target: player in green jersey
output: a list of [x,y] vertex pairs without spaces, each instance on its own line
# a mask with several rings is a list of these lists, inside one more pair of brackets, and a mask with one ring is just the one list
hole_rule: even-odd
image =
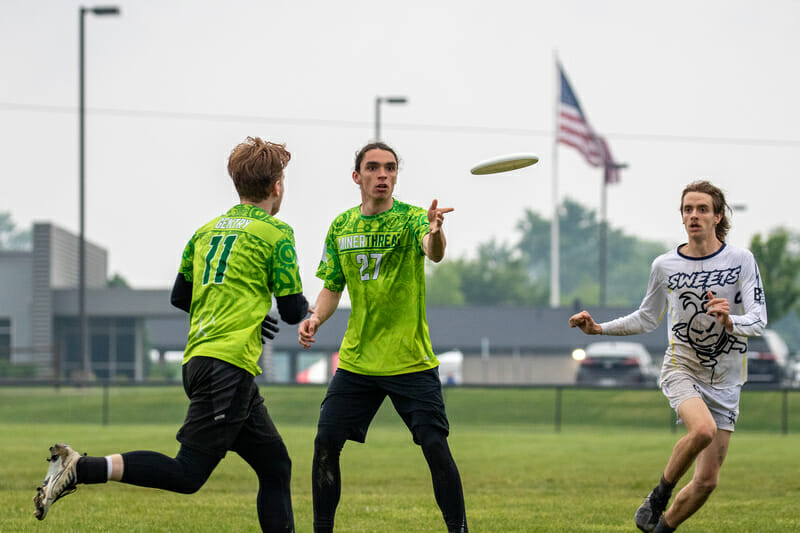
[[346,440],[364,442],[369,424],[387,395],[421,447],[431,472],[435,497],[450,532],[468,532],[460,476],[448,445],[449,424],[445,412],[438,372],[438,361],[432,351],[426,316],[424,262],[426,257],[437,263],[444,257],[446,242],[442,228],[444,217],[453,208],[440,208],[436,199],[427,210],[398,201],[392,195],[398,175],[398,160],[393,148],[378,142],[367,145],[358,152],[352,176],[361,193],[361,204],[339,215],[332,223],[326,239],[324,256],[316,275],[325,281],[311,316],[299,325],[299,343],[308,349],[319,327],[334,313],[346,286],[351,300],[351,312],[346,332],[339,351],[339,365],[321,406],[312,470],[314,533],[332,532],[341,489],[339,457]]
[[75,490],[78,484],[104,483],[108,480],[190,494],[200,489],[227,451],[235,451],[253,468],[259,479],[257,510],[262,531],[294,532],[290,487],[291,461],[281,437],[269,415],[254,379],[261,371],[257,363],[261,355],[263,338],[273,339],[277,322],[268,316],[274,294],[282,320],[296,325],[308,313],[308,303],[303,295],[291,227],[276,218],[284,194],[284,170],[291,157],[285,146],[250,137],[232,150],[227,167],[242,202],[199,228],[186,246],[171,297],[172,304],[190,313],[190,329],[183,362],[183,385],[191,404],[176,439],[182,444],[175,459],[153,451],[135,451],[101,457],[82,457],[65,443],[52,446],[49,471],[34,500],[36,517],[43,520],[53,502]]

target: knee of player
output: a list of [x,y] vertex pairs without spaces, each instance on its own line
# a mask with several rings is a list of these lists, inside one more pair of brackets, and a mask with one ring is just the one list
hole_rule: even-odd
[[183,494],[193,494],[199,491],[207,480],[209,476],[194,474],[196,475],[187,475],[183,480],[182,484],[177,488],[176,492]]
[[420,445],[424,452],[443,453],[450,449],[449,448],[446,436],[444,432],[437,428],[432,426],[421,426],[415,431],[415,436],[418,444]]
[[698,490],[707,495],[714,491],[718,484],[718,475],[710,475],[708,476],[700,476],[693,480]]
[[716,434],[717,429],[714,424],[706,424],[692,430],[691,437],[698,447],[702,449],[711,444]]
[[327,455],[333,454],[338,455],[344,445],[346,438],[341,432],[325,426],[320,426],[314,441],[315,454],[319,453],[323,453]]

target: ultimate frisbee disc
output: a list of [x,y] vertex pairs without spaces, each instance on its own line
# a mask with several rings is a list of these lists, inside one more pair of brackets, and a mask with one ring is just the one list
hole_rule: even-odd
[[504,172],[523,168],[537,163],[540,159],[537,155],[530,153],[516,153],[496,157],[482,161],[471,168],[471,174],[476,175],[483,175]]

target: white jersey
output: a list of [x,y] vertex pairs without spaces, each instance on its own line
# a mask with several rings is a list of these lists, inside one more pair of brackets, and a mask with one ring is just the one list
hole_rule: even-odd
[[[685,256],[678,251],[679,247],[653,260],[647,293],[638,310],[626,316],[600,324],[604,335],[629,335],[650,332],[657,328],[664,315],[668,311],[668,345],[662,367],[660,381],[675,372],[690,374],[696,379],[716,388],[726,388],[741,385],[746,381],[746,363],[747,337],[761,335],[767,323],[766,303],[757,264],[751,252],[724,243],[718,251],[706,257],[697,258]],[[715,298],[726,298],[729,303],[733,330],[730,334],[713,316],[706,314],[705,304],[710,290]]]

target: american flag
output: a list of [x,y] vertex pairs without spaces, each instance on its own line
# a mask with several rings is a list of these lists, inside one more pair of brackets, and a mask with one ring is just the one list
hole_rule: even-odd
[[561,66],[557,65],[560,78],[560,90],[557,141],[573,147],[579,151],[590,165],[604,168],[604,178],[606,183],[617,183],[620,179],[620,166],[616,164],[605,139],[595,134],[588,122]]

